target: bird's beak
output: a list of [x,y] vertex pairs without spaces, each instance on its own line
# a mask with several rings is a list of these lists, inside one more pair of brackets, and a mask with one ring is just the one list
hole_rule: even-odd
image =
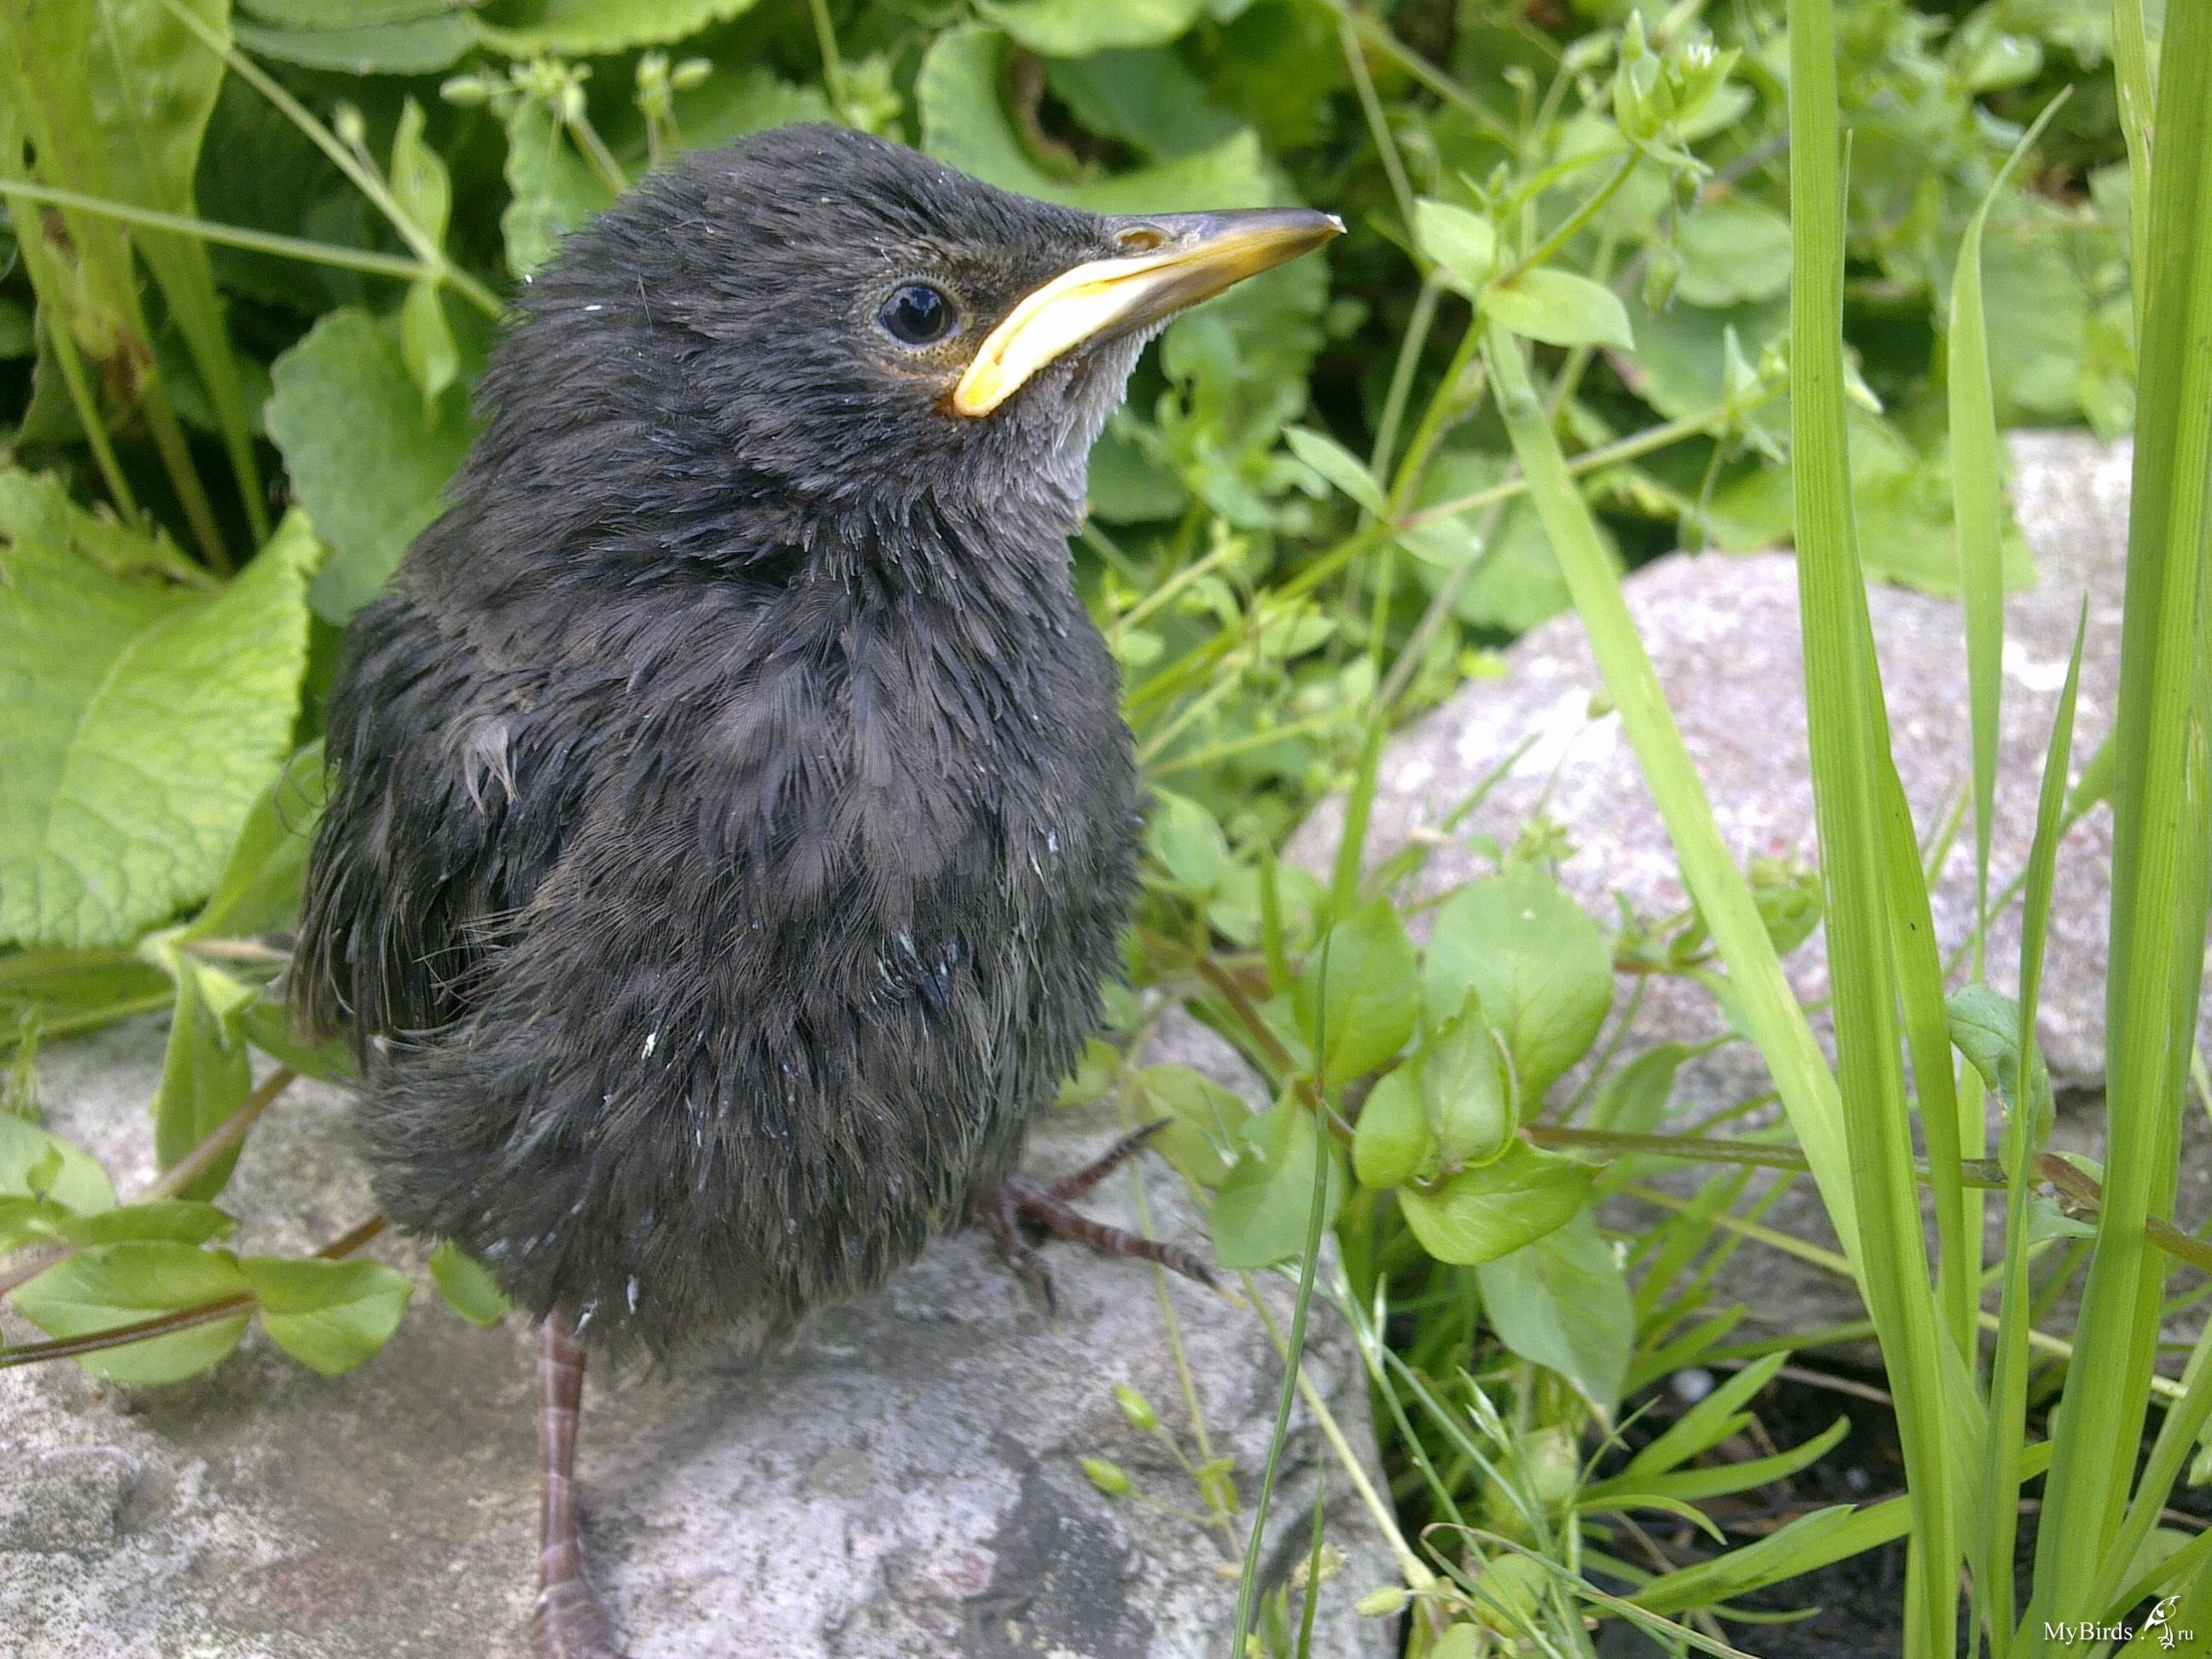
[[1122,221],[1115,239],[1128,252],[1075,265],[1023,297],[984,340],[952,392],[953,407],[964,416],[987,416],[1048,364],[1074,349],[1143,330],[1247,278],[1292,258],[1343,233],[1344,224],[1334,215],[1304,210],[1270,209],[1153,216]]

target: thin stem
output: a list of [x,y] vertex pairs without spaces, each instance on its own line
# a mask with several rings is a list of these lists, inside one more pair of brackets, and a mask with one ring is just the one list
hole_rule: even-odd
[[[0,1348],[0,1370],[52,1360],[76,1358],[209,1324],[250,1310],[256,1304],[253,1294],[248,1291],[122,1326],[73,1337]],[[359,1251],[386,1229],[387,1218],[378,1213],[315,1253],[318,1259],[338,1260]]]
[[827,0],[809,0],[809,7],[822,64],[823,82],[833,107],[841,121],[848,125],[857,125],[848,100],[846,74]]
[[1354,31],[1349,21],[1340,21],[1339,45],[1358,96],[1375,146],[1408,234],[1415,223],[1414,194]]
[[245,54],[177,0],[160,0],[166,9],[237,74],[296,125],[373,204],[438,280],[449,283],[486,315],[497,319],[504,310],[497,296],[480,281],[454,264],[432,239],[402,210],[386,183],[295,98]]
[[[143,1203],[173,1197],[239,1142],[264,1110],[296,1079],[296,1073],[280,1066],[236,1109],[181,1159],[150,1183],[131,1201]],[[79,1246],[67,1245],[56,1249],[42,1249],[0,1274],[0,1295],[5,1295],[76,1253]]]
[[1400,40],[1385,25],[1343,0],[1323,0],[1331,11],[1357,31],[1362,40],[1389,58],[1424,86],[1476,119],[1494,137],[1517,147],[1518,138],[1511,125],[1473,96],[1462,85]]
[[1423,281],[1402,337],[1370,453],[1370,471],[1377,477],[1388,476],[1393,459],[1397,435],[1421,353],[1426,343],[1441,297],[1442,287],[1433,272]]
[[1547,237],[1496,280],[1500,286],[1507,286],[1528,270],[1548,263],[1595,215],[1626,182],[1642,158],[1640,152],[1632,150],[1607,181],[1570,214]]

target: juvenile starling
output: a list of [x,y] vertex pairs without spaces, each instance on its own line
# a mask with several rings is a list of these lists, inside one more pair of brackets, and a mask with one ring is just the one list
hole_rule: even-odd
[[1107,218],[1002,193],[910,150],[837,128],[800,125],[685,159],[578,233],[527,288],[478,388],[483,430],[439,520],[352,626],[327,722],[332,793],[313,850],[295,977],[303,1024],[352,1036],[364,1066],[359,1119],[386,1212],[404,1226],[465,1245],[541,1325],[543,1542],[534,1640],[543,1656],[611,1654],[611,1633],[582,1576],[570,1481],[585,1346],[665,1353],[708,1332],[770,1342],[809,1309],[874,1287],[937,1234],[975,1218],[1036,1278],[1028,1227],[1206,1274],[1194,1258],[1084,1219],[1055,1188],[1014,1175],[1026,1118],[1055,1093],[1093,1020],[1132,898],[1139,804],[1114,665],[1073,588],[1066,540],[1085,497],[1086,456],[1146,340],[1179,310],[1338,234],[1334,218],[1299,210]]

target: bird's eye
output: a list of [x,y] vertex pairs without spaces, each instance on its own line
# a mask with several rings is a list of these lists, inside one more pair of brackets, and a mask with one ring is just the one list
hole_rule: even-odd
[[878,314],[879,323],[896,338],[909,345],[926,345],[942,339],[951,331],[956,318],[952,304],[938,289],[924,283],[914,283],[901,285],[888,297]]

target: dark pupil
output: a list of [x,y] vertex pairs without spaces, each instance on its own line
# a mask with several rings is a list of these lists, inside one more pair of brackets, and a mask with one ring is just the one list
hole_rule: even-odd
[[918,345],[936,340],[946,332],[951,321],[951,308],[943,295],[934,289],[922,284],[909,284],[895,290],[880,314],[884,325],[897,339]]

